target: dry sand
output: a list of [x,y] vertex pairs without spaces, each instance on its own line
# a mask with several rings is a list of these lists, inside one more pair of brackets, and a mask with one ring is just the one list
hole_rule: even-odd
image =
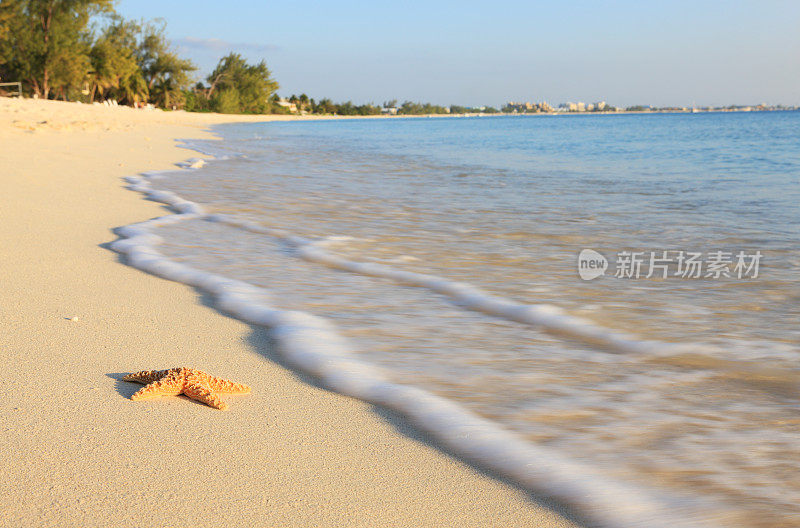
[[[546,527],[574,525],[521,491],[491,478],[435,449],[396,419],[370,405],[326,391],[277,363],[266,331],[219,314],[195,289],[153,277],[127,266],[104,245],[115,238],[110,229],[163,214],[163,208],[124,188],[121,177],[144,170],[165,169],[195,153],[176,147],[175,138],[211,137],[205,129],[211,123],[254,118],[139,110],[0,98],[0,355],[2,378],[0,397],[0,526],[142,526],[460,526]],[[231,409],[221,412],[180,396],[136,403],[127,398],[141,386],[118,381],[125,372],[189,365],[254,387],[251,395],[226,397]]]

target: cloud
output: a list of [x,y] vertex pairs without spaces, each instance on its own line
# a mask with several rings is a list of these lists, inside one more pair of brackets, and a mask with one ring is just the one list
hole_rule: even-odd
[[278,51],[282,48],[269,44],[247,43],[234,43],[219,39],[213,38],[186,37],[174,40],[174,43],[181,48],[200,52],[208,52],[223,53],[231,51],[245,53],[266,53]]

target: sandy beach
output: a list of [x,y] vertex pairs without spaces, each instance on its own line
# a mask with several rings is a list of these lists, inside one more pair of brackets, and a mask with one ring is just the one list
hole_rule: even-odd
[[[144,171],[166,169],[197,154],[178,147],[177,138],[209,138],[208,125],[238,120],[263,121],[264,117],[149,111],[55,102],[0,99],[0,242],[3,390],[0,400],[0,526],[410,526],[516,526],[535,527],[577,526],[546,502],[483,473],[440,451],[396,417],[371,405],[318,388],[312,380],[281,366],[266,331],[220,314],[197,290],[134,270],[106,246],[116,238],[111,229],[165,214],[164,207],[126,189],[122,177]],[[128,398],[141,386],[120,381],[127,372],[188,366],[252,386],[252,394],[226,397],[230,410],[218,411],[182,396],[137,403]]]

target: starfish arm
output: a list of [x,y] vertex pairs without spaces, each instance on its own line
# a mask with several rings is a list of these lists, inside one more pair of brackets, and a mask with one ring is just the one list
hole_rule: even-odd
[[251,389],[249,386],[220,378],[211,376],[208,376],[206,381],[211,389],[213,391],[218,393],[239,394],[249,393]]
[[127,381],[136,382],[144,384],[148,384],[161,378],[166,375],[170,371],[166,370],[152,370],[150,371],[142,371],[130,374],[123,376],[122,380]]
[[181,378],[174,376],[169,376],[148,384],[131,396],[131,400],[137,401],[167,395],[177,395],[182,393],[184,388],[184,384]]
[[225,410],[227,406],[207,385],[201,384],[188,384],[183,391],[184,394],[193,399],[201,402],[218,409]]

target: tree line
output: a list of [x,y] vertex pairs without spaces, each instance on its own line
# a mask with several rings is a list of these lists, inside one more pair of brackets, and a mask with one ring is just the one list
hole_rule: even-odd
[[198,69],[191,61],[180,57],[166,36],[166,25],[163,20],[135,21],[125,19],[114,11],[114,0],[0,0],[0,81],[22,81],[24,94],[40,98],[90,102],[114,100],[121,104],[136,106],[151,104],[161,108],[228,113],[290,113],[292,106],[298,113],[353,115],[374,115],[385,113],[404,115],[482,112],[493,113],[498,111],[492,108],[447,107],[428,103],[387,101],[381,106],[372,103],[357,105],[350,101],[336,103],[327,98],[316,101],[304,94],[283,100],[277,95],[278,85],[264,61],[251,65],[241,55],[232,52],[220,59],[215,69],[201,82],[192,75]]
[[[328,98],[321,99],[317,101],[313,98],[309,98],[305,93],[298,96],[293,94],[285,101],[294,105],[298,112],[313,114],[360,115],[377,115],[390,112],[399,115],[463,114],[468,113],[499,113],[497,109],[490,107],[467,107],[455,105],[444,106],[418,102],[406,101],[401,104],[396,100],[385,101],[382,106],[371,103],[357,105],[349,101],[337,103]],[[274,99],[277,104],[277,94]]]
[[162,20],[142,21],[125,20],[114,11],[113,0],[1,0],[0,5],[0,78],[5,81],[22,81],[24,94],[40,98],[90,102],[114,99],[120,103],[134,106],[150,104],[167,109],[182,108],[237,113],[264,113],[270,110],[270,97],[278,87],[265,63],[247,64],[239,55],[232,53],[222,59],[207,80],[208,84],[194,83],[192,75],[198,68],[190,61],[180,57],[166,36],[166,25]]

